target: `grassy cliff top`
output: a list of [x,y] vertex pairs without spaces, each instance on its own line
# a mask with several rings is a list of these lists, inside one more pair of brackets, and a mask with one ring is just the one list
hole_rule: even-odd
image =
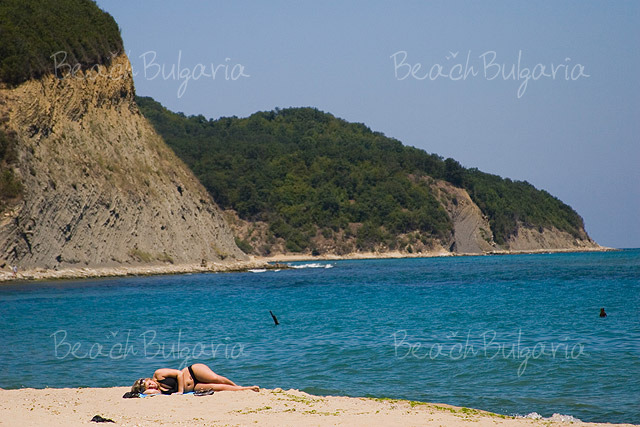
[[[91,0],[2,0],[0,4],[0,81],[14,85],[55,72],[57,64],[65,63],[74,66],[78,63],[84,70],[98,64],[108,64],[113,56],[123,51],[123,44],[118,25],[110,15],[102,10]],[[58,67],[58,73],[65,71],[62,67]]]

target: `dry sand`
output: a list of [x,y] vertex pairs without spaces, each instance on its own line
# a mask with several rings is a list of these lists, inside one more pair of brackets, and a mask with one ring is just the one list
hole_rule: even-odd
[[100,425],[143,426],[165,425],[170,426],[324,426],[332,425],[355,426],[566,426],[605,426],[609,424],[557,422],[546,419],[536,420],[506,417],[486,412],[449,406],[395,400],[360,398],[314,396],[295,390],[262,390],[258,393],[250,391],[234,392],[220,392],[210,396],[179,395],[161,396],[138,399],[125,399],[121,396],[128,391],[127,387],[108,388],[0,390],[0,424],[10,426],[55,426],[98,425],[89,421],[96,415],[113,420],[116,424],[106,423]]

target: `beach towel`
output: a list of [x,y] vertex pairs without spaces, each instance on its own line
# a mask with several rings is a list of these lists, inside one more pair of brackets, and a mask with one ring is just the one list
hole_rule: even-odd
[[[159,396],[170,396],[163,394],[147,394],[141,393],[141,394],[130,392],[126,392],[123,396],[123,398],[141,398]],[[202,390],[204,391],[188,392],[182,394],[184,395],[205,396],[212,395],[216,392],[212,390]]]

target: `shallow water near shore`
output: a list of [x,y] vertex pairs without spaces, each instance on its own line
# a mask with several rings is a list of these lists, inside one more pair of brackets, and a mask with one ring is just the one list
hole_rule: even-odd
[[[559,412],[587,421],[640,423],[640,258],[640,249],[615,252],[409,259],[353,260],[295,264],[301,269],[224,274],[205,274],[10,284],[0,287],[0,323],[5,339],[0,355],[0,388],[37,387],[102,387],[126,385],[160,367],[183,367],[191,363],[204,363],[240,384],[300,389],[316,394],[402,398],[472,407],[509,415],[537,412],[546,417]],[[272,310],[281,324],[275,327],[268,310]],[[609,317],[599,318],[600,307],[604,307]]]

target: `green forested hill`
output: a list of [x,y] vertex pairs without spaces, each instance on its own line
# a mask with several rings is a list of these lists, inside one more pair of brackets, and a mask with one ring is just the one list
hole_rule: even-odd
[[274,236],[285,238],[287,249],[294,251],[312,249],[312,239],[318,229],[326,236],[336,232],[349,232],[349,223],[363,224],[357,230],[358,249],[370,249],[381,243],[393,249],[398,235],[415,231],[435,239],[450,237],[452,222],[422,177],[441,179],[468,190],[473,200],[489,218],[496,242],[501,245],[517,228],[518,222],[535,227],[554,226],[578,236],[583,226],[580,216],[561,201],[525,182],[519,182],[461,167],[458,162],[403,145],[398,141],[371,130],[362,124],[350,123],[313,108],[294,108],[256,113],[247,118],[226,118],[207,120],[202,116],[187,116],[169,111],[150,98],[137,98],[141,110],[176,153],[183,159],[223,208],[236,210],[243,219],[267,221]]
[[0,0],[0,81],[14,85],[53,72],[55,67],[54,55],[59,52],[66,52],[66,57],[60,53],[57,58],[59,64],[64,61],[72,66],[79,64],[84,68],[91,67],[97,64],[108,64],[112,56],[123,51],[123,45],[118,26],[111,16],[102,10],[91,0]]

